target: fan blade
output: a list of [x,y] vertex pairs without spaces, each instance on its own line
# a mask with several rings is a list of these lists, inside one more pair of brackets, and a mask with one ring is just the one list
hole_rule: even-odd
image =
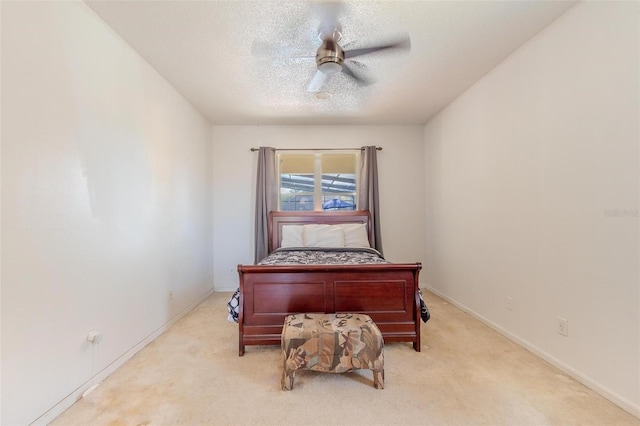
[[409,50],[411,46],[411,42],[409,36],[399,40],[391,43],[367,48],[354,49],[350,50],[344,52],[345,55],[345,59],[347,59],[371,53],[389,49],[394,49]]
[[309,92],[317,92],[321,91],[323,86],[327,79],[327,74],[317,70],[308,85],[307,90]]
[[356,81],[358,85],[363,86],[368,86],[376,82],[372,79],[361,75],[358,75],[354,73],[352,68],[351,68],[345,63],[342,68],[342,72],[348,76]]
[[344,5],[342,2],[336,1],[325,1],[317,4],[317,14],[320,19],[319,31],[323,39],[327,37],[332,39],[335,31],[341,32],[341,26],[339,23],[339,16],[343,13]]

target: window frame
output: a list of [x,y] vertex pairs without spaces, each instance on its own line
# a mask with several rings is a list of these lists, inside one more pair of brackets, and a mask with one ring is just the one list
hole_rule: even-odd
[[[361,150],[347,149],[306,150],[294,149],[292,150],[280,150],[276,154],[276,174],[277,208],[278,211],[293,211],[291,210],[282,210],[282,176],[281,167],[282,163],[281,156],[286,155],[314,155],[314,168],[313,172],[314,192],[296,192],[294,196],[306,196],[313,197],[314,202],[313,211],[324,212],[334,211],[331,209],[322,209],[324,196],[337,196],[346,195],[353,196],[354,204],[353,210],[357,210],[357,206],[360,174],[360,167]],[[354,191],[346,193],[342,192],[324,192],[322,183],[324,176],[322,172],[322,155],[353,155],[354,167]],[[338,173],[329,173],[333,175]]]

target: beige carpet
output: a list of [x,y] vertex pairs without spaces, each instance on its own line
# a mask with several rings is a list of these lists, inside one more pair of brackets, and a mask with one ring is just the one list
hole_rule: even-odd
[[409,344],[387,344],[385,348],[385,390],[375,390],[370,371],[359,371],[340,375],[305,371],[296,373],[295,389],[284,393],[280,387],[282,368],[279,347],[248,347],[244,357],[238,357],[237,325],[226,321],[226,303],[231,293],[216,293],[135,356],[91,393],[56,419],[53,425],[242,425],[299,425],[303,424],[336,425],[419,425],[640,425],[640,420],[631,415],[440,298],[425,291],[425,297],[432,313],[432,319],[422,327],[423,351],[417,354]]

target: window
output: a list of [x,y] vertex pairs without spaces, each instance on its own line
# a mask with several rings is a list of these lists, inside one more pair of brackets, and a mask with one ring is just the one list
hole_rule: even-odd
[[322,152],[310,152],[306,153],[285,151],[277,154],[277,172],[279,179],[279,198],[278,203],[280,211],[317,211],[340,210],[356,210],[357,191],[356,178],[360,152],[356,151]]

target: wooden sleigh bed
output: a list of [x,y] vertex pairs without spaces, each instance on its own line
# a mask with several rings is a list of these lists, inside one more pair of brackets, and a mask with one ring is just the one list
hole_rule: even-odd
[[[420,351],[420,310],[419,279],[420,263],[382,263],[338,265],[326,264],[304,265],[238,265],[239,281],[239,356],[244,355],[246,345],[279,345],[285,316],[292,313],[351,313],[356,312],[368,314],[376,323],[382,333],[385,342],[411,342],[415,351]],[[345,212],[271,212],[269,220],[269,252],[279,249],[282,241],[283,226],[292,225],[322,224],[331,225],[364,223],[371,241],[370,215],[366,210]]]

